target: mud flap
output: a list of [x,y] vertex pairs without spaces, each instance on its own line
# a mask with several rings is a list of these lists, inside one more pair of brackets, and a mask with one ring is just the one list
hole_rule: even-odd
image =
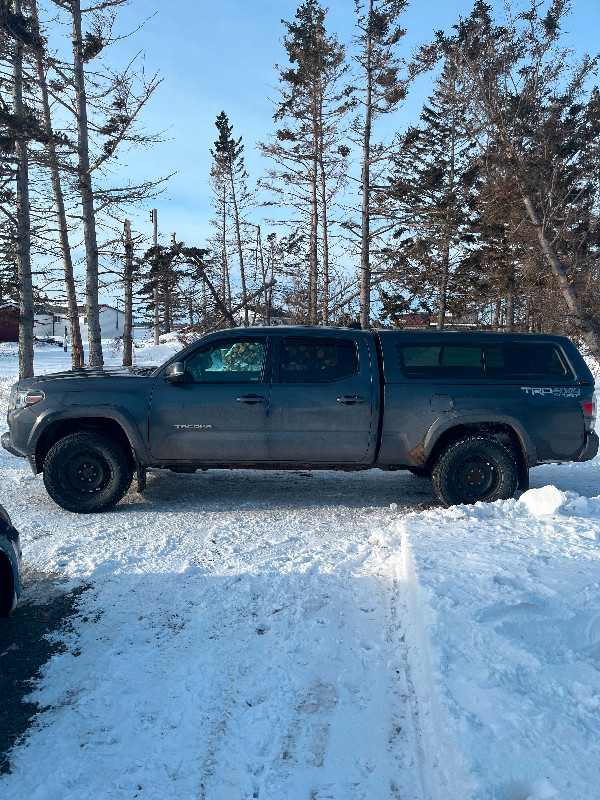
[[139,461],[136,460],[137,486],[137,493],[141,493],[145,490],[146,486],[146,467],[142,466]]
[[528,491],[530,487],[530,473],[527,459],[526,457],[523,459],[518,459],[517,466],[518,464],[518,489],[522,492]]

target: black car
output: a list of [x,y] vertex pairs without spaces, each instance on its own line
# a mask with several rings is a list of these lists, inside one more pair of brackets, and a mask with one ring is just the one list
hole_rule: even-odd
[[14,609],[21,591],[20,575],[21,551],[19,533],[13,526],[6,510],[0,504],[0,617],[7,617]]

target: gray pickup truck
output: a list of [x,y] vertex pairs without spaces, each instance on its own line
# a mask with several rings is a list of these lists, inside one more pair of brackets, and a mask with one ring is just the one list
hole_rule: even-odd
[[574,344],[567,337],[459,332],[368,331],[339,327],[269,327],[226,330],[210,334],[178,353],[158,368],[88,368],[22,380],[12,388],[8,413],[9,431],[2,436],[2,444],[10,453],[27,458],[35,474],[42,472],[49,495],[63,508],[76,512],[97,512],[118,504],[137,473],[138,491],[143,491],[148,466],[182,472],[219,468],[271,469],[406,470],[431,479],[443,505],[507,498],[528,487],[529,468],[543,462],[590,460],[598,452],[598,436],[594,432],[596,408],[593,377]]

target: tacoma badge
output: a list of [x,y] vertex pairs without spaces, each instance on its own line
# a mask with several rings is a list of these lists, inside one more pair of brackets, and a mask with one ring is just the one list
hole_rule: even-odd
[[211,429],[214,427],[210,424],[177,424],[173,426],[178,429]]

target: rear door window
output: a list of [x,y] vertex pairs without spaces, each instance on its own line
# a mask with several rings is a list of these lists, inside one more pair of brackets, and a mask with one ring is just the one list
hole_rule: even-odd
[[293,338],[283,339],[281,347],[279,378],[281,383],[306,383],[339,381],[357,374],[359,369],[357,349],[354,341],[341,339],[299,338]]

